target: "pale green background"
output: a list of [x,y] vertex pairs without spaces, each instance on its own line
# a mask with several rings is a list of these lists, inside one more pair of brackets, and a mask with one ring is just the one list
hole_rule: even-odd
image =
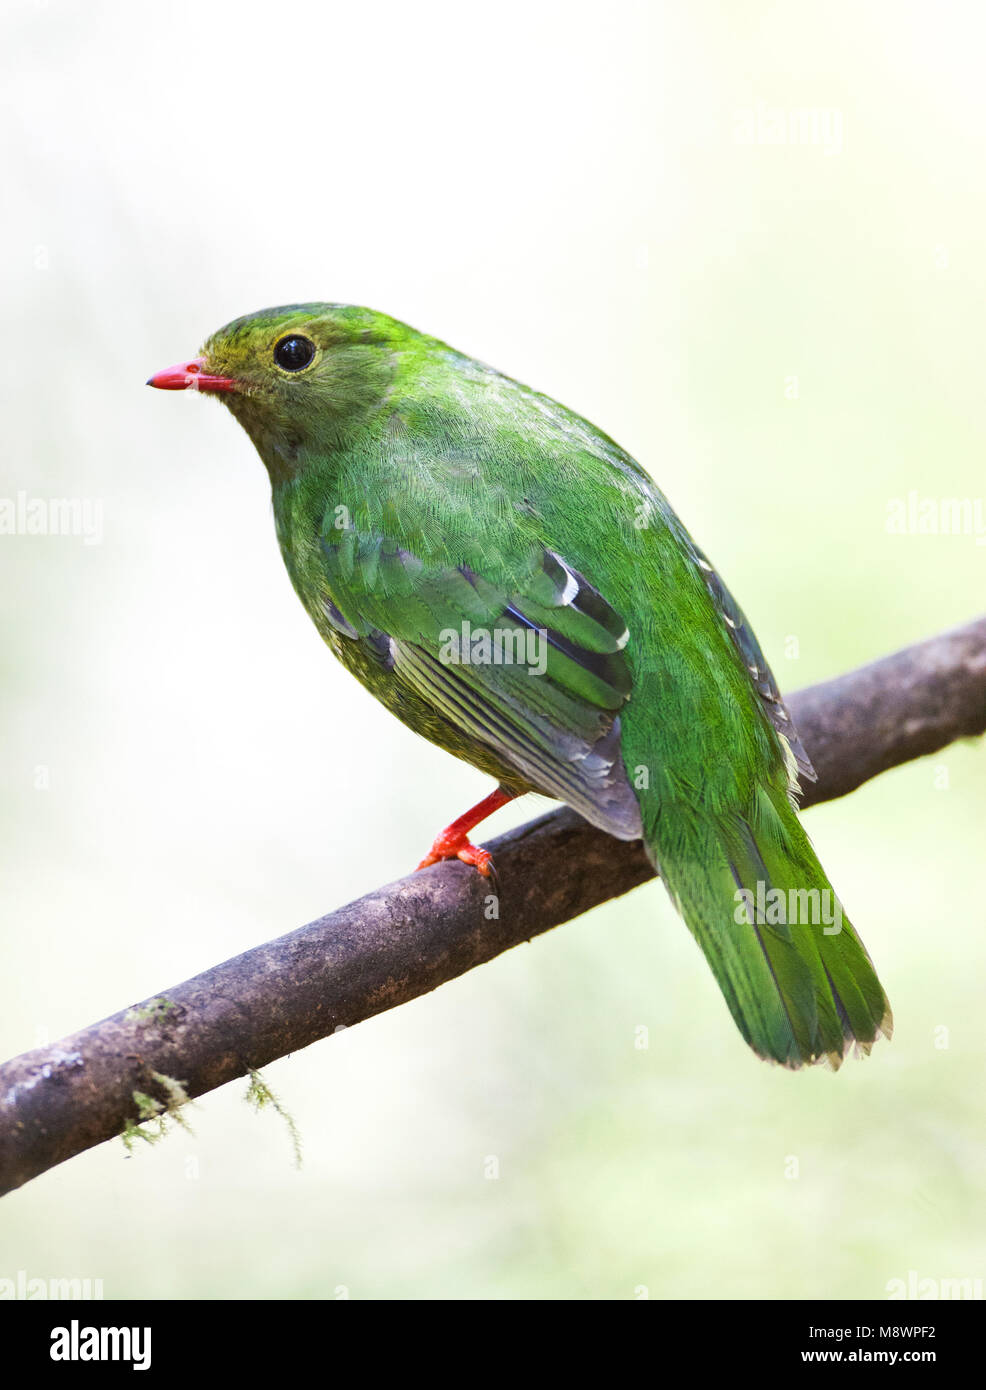
[[[986,553],[970,536],[889,536],[887,504],[908,494],[982,498],[984,336],[982,7],[928,4],[204,4],[13,4],[4,7],[3,493],[98,498],[106,508],[104,541],[0,536],[2,960],[0,1050],[6,1056],[60,1036],[390,880],[415,864],[434,830],[489,789],[481,776],[405,732],[330,659],[291,592],[273,540],[265,475],[246,438],[215,404],[146,391],[142,382],[232,316],[272,303],[326,297],[381,307],[562,398],[611,432],[652,470],[749,612],[783,688],[812,683],[978,614]],[[983,1277],[984,750],[967,744],[898,771],[807,817],[820,854],[879,966],[896,1010],[897,1038],[839,1073],[787,1074],[757,1062],[739,1040],[708,970],[659,886],[651,885],[422,999],[269,1067],[267,1077],[301,1126],[306,1165],[296,1173],[281,1121],[247,1110],[242,1082],[200,1101],[185,1134],[127,1160],[115,1142],[55,1170],[0,1203],[0,1275],[102,1277],[107,1296],[418,1297],[739,1297],[884,1296],[888,1279]],[[742,143],[744,109],[838,111],[839,143]]]

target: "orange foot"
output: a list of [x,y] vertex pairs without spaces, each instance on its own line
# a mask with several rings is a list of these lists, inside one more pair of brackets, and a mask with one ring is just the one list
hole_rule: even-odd
[[473,844],[464,836],[456,840],[450,839],[447,830],[437,837],[429,853],[416,868],[422,869],[446,859],[457,858],[468,864],[475,866],[484,877],[491,877],[493,866],[492,856],[488,851]]
[[447,859],[457,858],[473,866],[486,878],[496,878],[492,857],[488,851],[471,843],[468,838],[469,831],[510,800],[514,795],[499,788],[451,824],[436,837],[429,853],[417,867],[419,870]]

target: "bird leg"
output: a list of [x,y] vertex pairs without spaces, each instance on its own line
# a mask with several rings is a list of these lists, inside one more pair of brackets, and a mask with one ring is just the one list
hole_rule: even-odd
[[488,851],[472,844],[468,838],[468,833],[476,826],[501,807],[514,798],[515,794],[498,788],[453,822],[436,837],[429,853],[416,868],[421,869],[450,858],[457,858],[473,866],[485,877],[491,877],[493,870],[492,857]]

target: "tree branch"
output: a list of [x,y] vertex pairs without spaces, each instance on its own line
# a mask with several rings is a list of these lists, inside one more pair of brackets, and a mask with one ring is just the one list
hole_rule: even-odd
[[[639,844],[622,843],[593,828],[569,810],[561,808],[491,842],[501,882],[498,917],[486,918],[490,883],[455,860],[402,879],[285,936],[245,952],[138,1006],[0,1066],[0,1193],[12,1190],[51,1167],[117,1134],[141,1116],[133,1092],[170,1099],[153,1074],[179,1079],[190,1097],[198,1096],[330,1034],[427,992],[514,946],[637,886],[654,874]],[[884,770],[986,730],[986,618],[791,696],[789,709],[818,772],[818,782],[805,787],[804,806],[843,795]]]

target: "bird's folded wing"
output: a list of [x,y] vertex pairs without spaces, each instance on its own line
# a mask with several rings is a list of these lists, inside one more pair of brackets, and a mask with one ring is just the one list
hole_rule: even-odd
[[797,790],[796,773],[809,781],[817,781],[817,775],[779,691],[778,686],[758,641],[743,612],[710,562],[681,524],[675,519],[676,532],[701,575],[718,617],[725,626],[759,697],[766,715],[788,760],[793,790]]
[[458,729],[487,746],[535,787],[566,802],[591,821],[619,838],[634,839],[641,835],[640,812],[621,759],[619,713],[631,693],[631,674],[625,650],[628,638],[625,622],[583,576],[552,551],[534,546],[508,579],[493,583],[468,563],[449,564],[426,560],[383,535],[331,528],[322,535],[321,549],[332,622],[343,636],[366,643],[393,680],[402,682]]

